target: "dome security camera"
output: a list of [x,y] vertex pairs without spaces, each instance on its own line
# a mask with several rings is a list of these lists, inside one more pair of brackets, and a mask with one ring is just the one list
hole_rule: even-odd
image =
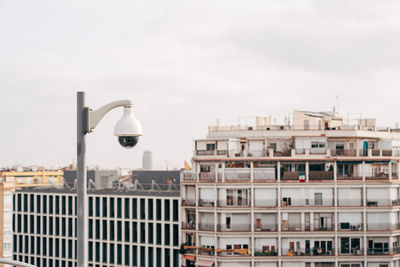
[[135,146],[138,142],[139,138],[143,133],[142,127],[140,123],[133,114],[133,109],[129,106],[124,107],[124,112],[122,117],[117,123],[114,129],[114,135],[118,137],[118,140],[121,146],[127,148],[131,148]]

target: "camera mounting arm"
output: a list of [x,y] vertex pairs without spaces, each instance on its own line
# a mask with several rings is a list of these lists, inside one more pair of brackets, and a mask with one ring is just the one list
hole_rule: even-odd
[[132,101],[130,100],[119,100],[107,104],[95,110],[91,110],[90,108],[86,107],[85,108],[85,113],[84,120],[85,118],[84,127],[84,133],[91,133],[105,115],[106,114],[111,110],[118,107],[131,107],[132,105]]

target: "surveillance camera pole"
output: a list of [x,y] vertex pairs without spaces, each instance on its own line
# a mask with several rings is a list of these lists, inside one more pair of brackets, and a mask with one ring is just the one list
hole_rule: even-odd
[[131,107],[133,103],[129,100],[122,100],[109,103],[94,111],[85,106],[85,92],[78,91],[77,94],[77,171],[77,247],[77,267],[88,267],[88,237],[87,226],[88,218],[87,209],[88,205],[87,192],[86,154],[86,134],[92,132],[97,125],[106,113],[117,107]]

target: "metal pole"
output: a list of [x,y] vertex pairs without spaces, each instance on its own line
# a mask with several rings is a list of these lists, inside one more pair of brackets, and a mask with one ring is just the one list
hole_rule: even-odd
[[85,157],[86,149],[86,143],[85,128],[84,123],[86,122],[85,113],[85,92],[77,92],[77,210],[77,267],[86,267],[88,262],[87,249],[88,240],[87,227],[87,189],[86,166],[86,161]]

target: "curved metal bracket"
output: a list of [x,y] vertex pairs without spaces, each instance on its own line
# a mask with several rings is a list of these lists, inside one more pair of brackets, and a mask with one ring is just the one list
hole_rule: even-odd
[[123,107],[128,106],[128,107],[132,106],[132,101],[130,100],[118,100],[120,101],[115,101],[105,105],[93,111],[88,108],[86,108],[86,128],[85,133],[89,133],[93,131],[93,130],[98,124],[104,116],[107,113],[111,110],[115,108],[123,106]]
[[5,264],[13,266],[24,267],[36,267],[33,265],[21,262],[16,261],[14,260],[2,258],[0,258],[0,264]]

